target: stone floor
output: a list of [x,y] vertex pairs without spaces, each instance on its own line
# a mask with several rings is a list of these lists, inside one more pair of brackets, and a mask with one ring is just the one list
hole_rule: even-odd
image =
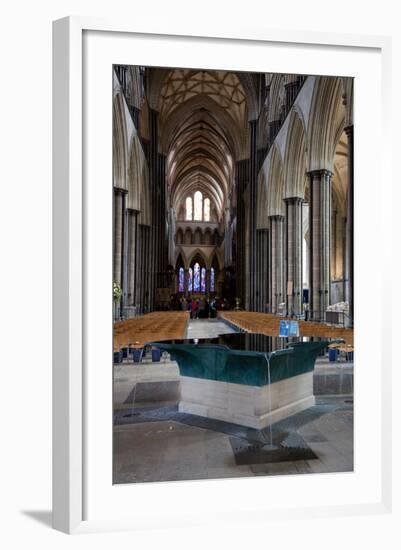
[[[272,429],[258,430],[178,412],[179,390],[179,375],[177,365],[163,357],[160,363],[146,362],[140,365],[124,364],[115,366],[114,379],[114,483],[122,483],[250,476],[329,472],[347,472],[353,470],[353,368],[351,364],[330,363],[322,357],[316,366],[315,381],[316,406],[274,424]],[[230,330],[223,322],[194,320],[188,325],[188,337],[211,337]]]
[[206,320],[200,319],[198,320],[189,320],[187,328],[187,338],[211,338],[219,336],[221,334],[234,333],[235,330],[219,319]]

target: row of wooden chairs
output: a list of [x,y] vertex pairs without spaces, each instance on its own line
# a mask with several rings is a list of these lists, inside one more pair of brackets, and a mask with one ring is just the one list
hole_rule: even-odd
[[[236,311],[220,312],[220,317],[239,328],[248,332],[256,332],[265,334],[269,336],[279,336],[280,324],[280,320],[290,318],[275,316],[277,315],[256,312]],[[326,324],[300,320],[299,325],[300,336],[310,337],[331,338],[343,339],[348,346],[353,346],[353,329],[340,327],[331,326]]]
[[157,340],[176,339],[180,339],[185,338],[189,314],[183,311],[174,311],[170,312],[154,312],[123,321],[115,322],[113,331],[114,351],[118,351],[122,348],[128,347],[135,348],[142,348],[145,343]]

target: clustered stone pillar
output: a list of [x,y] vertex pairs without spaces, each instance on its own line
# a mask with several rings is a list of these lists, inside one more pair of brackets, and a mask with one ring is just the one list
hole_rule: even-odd
[[158,152],[158,112],[149,108],[149,146],[148,153],[151,206],[150,247],[148,251],[149,257],[148,305],[148,310],[151,311],[157,307],[157,302],[156,289],[166,286],[166,274],[168,254],[168,244],[166,228],[166,205],[165,170],[166,156]]
[[354,267],[353,263],[354,243],[353,215],[354,205],[354,164],[353,151],[354,137],[353,124],[345,128],[345,130],[348,140],[348,176],[347,199],[347,211],[346,234],[346,277],[347,281],[346,288],[346,296],[349,306],[349,310],[350,324],[353,325],[354,315]]
[[136,304],[136,289],[137,267],[137,256],[138,248],[137,244],[138,232],[138,211],[131,209],[129,211],[129,275],[128,296],[130,305],[135,306]]
[[127,192],[125,189],[114,187],[113,215],[114,217],[114,233],[113,252],[114,256],[113,281],[117,283],[122,289],[123,293],[123,297],[120,303],[120,309],[122,308],[126,300],[127,288],[127,254],[128,250],[126,218],[126,210],[125,205]]
[[157,281],[156,282],[158,268],[157,264],[159,259],[156,254],[158,238],[158,193],[158,112],[149,108],[149,152],[148,156],[149,166],[149,176],[151,203],[150,247],[148,251],[149,257],[148,302],[148,311],[154,308],[156,299],[155,292]]
[[114,272],[113,274],[114,282],[122,286],[124,253],[125,247],[124,247],[125,215],[125,196],[127,191],[121,188],[114,187]]
[[188,275],[189,271],[186,267],[184,270],[184,292],[187,297],[188,297],[189,293],[188,288]]
[[137,234],[137,239],[136,243],[137,245],[136,256],[137,260],[136,264],[135,287],[135,304],[137,307],[137,313],[143,313],[142,304],[143,272],[142,256],[143,242],[143,226],[138,223],[136,232]]
[[129,222],[128,211],[126,208],[126,197],[124,194],[123,199],[123,228],[122,259],[122,292],[123,290],[121,306],[123,307],[127,306],[128,302],[129,270],[128,262],[129,250]]
[[323,169],[309,172],[310,182],[309,225],[310,245],[309,249],[310,257],[309,305],[310,311],[310,318],[314,320],[324,320],[326,310],[330,302],[330,243],[331,221],[331,184],[332,172]]
[[257,120],[250,121],[250,147],[249,170],[249,275],[249,307],[251,311],[255,311],[257,306],[257,298],[256,294],[257,290],[256,271],[256,256],[257,252],[256,248],[257,244],[256,241],[257,193]]
[[286,232],[287,244],[286,249],[287,253],[286,268],[286,275],[287,287],[286,291],[287,299],[287,312],[290,316],[291,314],[300,315],[302,310],[302,209],[303,199],[299,197],[285,198],[286,208]]
[[270,245],[271,267],[270,295],[271,313],[277,313],[279,304],[283,301],[284,297],[283,284],[283,267],[284,227],[284,216],[280,215],[274,215],[269,217],[270,223]]
[[236,239],[236,266],[237,270],[236,285],[236,294],[240,301],[241,307],[244,307],[245,303],[245,280],[246,264],[245,260],[246,254],[246,241],[245,237],[246,229],[246,219],[245,206],[243,197],[248,179],[249,168],[249,164],[248,160],[241,160],[236,163],[236,171],[235,176],[237,192],[237,216]]
[[256,311],[265,312],[268,299],[268,267],[269,263],[268,258],[268,229],[257,229],[257,256],[256,260],[257,270],[257,294]]

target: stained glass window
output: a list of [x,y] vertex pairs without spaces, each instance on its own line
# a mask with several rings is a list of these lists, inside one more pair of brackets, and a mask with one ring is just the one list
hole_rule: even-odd
[[210,273],[210,291],[213,292],[215,291],[215,275],[214,268],[211,268]]
[[203,292],[203,294],[206,290],[206,269],[203,267],[201,270],[201,292]]
[[189,268],[188,273],[188,291],[191,292],[192,292],[193,284],[192,277],[193,279],[193,273],[192,268]]
[[193,286],[194,293],[195,292],[199,292],[200,290],[200,266],[198,262],[196,262],[194,266]]
[[187,197],[186,202],[186,220],[192,220],[192,199],[191,197]]
[[202,220],[202,211],[203,207],[202,194],[200,191],[197,191],[194,196],[194,219],[197,220]]
[[210,221],[210,200],[209,198],[205,198],[204,203],[204,221]]
[[179,270],[179,287],[178,291],[180,292],[184,292],[184,269],[182,266]]

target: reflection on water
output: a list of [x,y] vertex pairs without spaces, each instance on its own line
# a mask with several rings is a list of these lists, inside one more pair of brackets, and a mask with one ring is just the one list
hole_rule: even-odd
[[227,346],[231,349],[252,351],[269,352],[286,348],[288,344],[295,343],[313,341],[320,341],[320,338],[298,337],[285,338],[255,333],[231,333],[227,334],[223,334],[217,337],[209,338],[170,340],[168,342],[179,344],[194,344],[198,345],[211,344],[215,344]]

